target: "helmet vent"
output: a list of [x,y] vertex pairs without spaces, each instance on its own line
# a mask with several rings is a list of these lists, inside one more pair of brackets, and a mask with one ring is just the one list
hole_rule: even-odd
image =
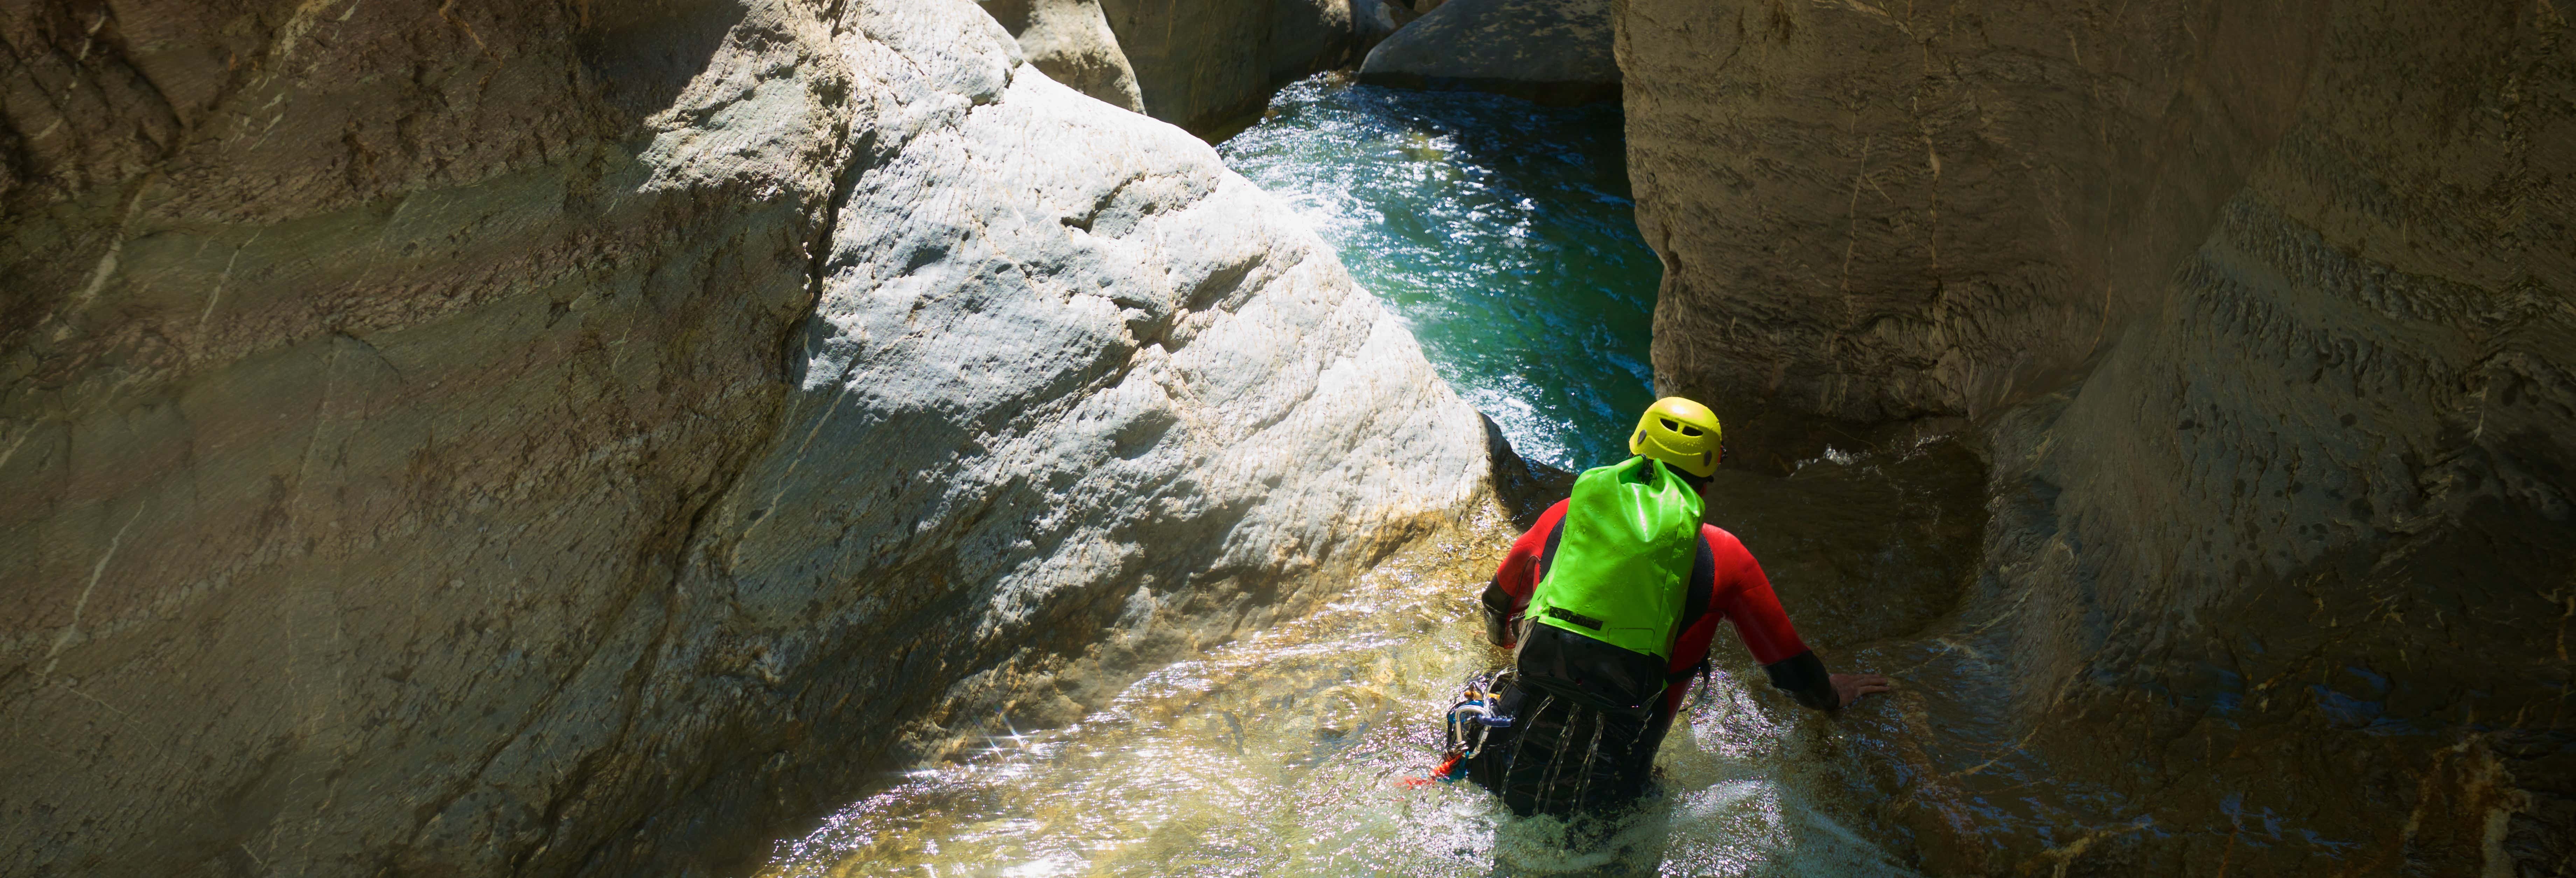
[[1659,419],[1660,424],[1668,431],[1678,431],[1682,429],[1682,425],[1670,419]]
[[1687,437],[1697,437],[1704,434],[1699,428],[1689,425],[1684,425],[1680,428],[1680,432]]

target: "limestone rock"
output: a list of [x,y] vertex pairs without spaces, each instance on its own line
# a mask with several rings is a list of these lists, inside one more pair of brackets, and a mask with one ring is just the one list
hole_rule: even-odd
[[1862,425],[1943,416],[1982,417],[2066,385],[2116,326],[2153,310],[2174,267],[2206,238],[2221,206],[2287,125],[2316,46],[2301,22],[2324,11],[2328,0],[2226,5],[2180,0],[2122,6],[2123,17],[2070,30],[2068,12],[2028,3],[1978,13],[1972,27],[1930,27],[1948,14],[1917,6],[1909,17],[1874,5],[1723,8],[1646,0],[1629,7],[1622,33],[1631,155],[1641,233],[1669,260],[1656,332],[1656,367],[1678,390],[1726,394],[1730,434],[1750,438],[1778,411],[1784,424],[1761,443],[1795,459],[1813,451],[1787,448],[1814,415]]
[[1039,74],[1010,35],[966,0],[810,4],[708,2],[668,6],[325,1],[299,4],[41,4],[0,24],[23,73],[0,84],[0,205],[0,573],[14,608],[0,630],[0,858],[13,874],[623,874],[735,868],[760,834],[836,806],[891,759],[931,753],[1004,710],[1023,724],[1071,718],[1091,692],[1059,671],[1206,644],[1308,599],[1468,500],[1486,472],[1477,418],[1435,379],[1407,333],[1342,271],[1331,252],[1185,132],[1101,105]]
[[1351,0],[1349,7],[1355,35],[1364,59],[1365,52],[1394,33],[1417,16],[1409,8],[1391,0]]
[[1051,78],[1089,96],[1134,112],[1144,113],[1144,104],[1133,73],[1096,0],[985,0],[983,8],[1016,37],[1028,61]]
[[983,0],[983,7],[1018,38],[1031,62],[1054,78],[1096,98],[1176,124],[1214,140],[1231,135],[1265,106],[1276,86],[1317,71],[1340,67],[1396,26],[1377,0],[1244,0],[1219,4],[1178,2],[1174,0]]
[[1342,67],[1365,52],[1357,0],[1272,0],[1269,18],[1270,27],[1265,55],[1266,73],[1273,88],[1315,72]]
[[1363,81],[1408,87],[1468,87],[1558,102],[1616,99],[1622,75],[1613,54],[1614,30],[1609,0],[1452,0],[1434,7],[1370,50],[1360,70]]
[[[2286,815],[2285,835],[2335,840],[2334,859],[2427,874],[2545,872],[2575,841],[2547,815],[2568,813],[2563,717],[2567,570],[2576,569],[2576,298],[2576,90],[2564,20],[2544,6],[2347,0],[2129,3],[2111,11],[2028,3],[1713,5],[1678,0],[1630,0],[1620,32],[1639,227],[1667,265],[1654,342],[1659,389],[1716,401],[1740,456],[1777,470],[1834,442],[1949,433],[1982,450],[1991,465],[1982,564],[1948,622],[1868,653],[1920,675],[1993,687],[1983,704],[1949,690],[1898,754],[1917,784],[1885,837],[1910,834],[1930,871],[1991,873],[2218,860],[2234,814]],[[2278,875],[2322,872],[2324,848],[2233,848],[2232,868]],[[2016,802],[1970,826],[1949,809],[1967,801]],[[1930,753],[1986,753],[1961,766]],[[2056,841],[2012,827],[2048,825]]]
[[1100,0],[1112,30],[1135,71],[1147,114],[1219,141],[1256,118],[1277,85],[1309,73],[1343,66],[1357,51],[1360,22],[1354,21],[1352,0],[1238,0],[1221,4],[1198,0]]

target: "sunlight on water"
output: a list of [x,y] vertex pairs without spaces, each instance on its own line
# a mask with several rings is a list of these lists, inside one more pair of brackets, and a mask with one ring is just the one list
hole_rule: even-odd
[[1623,430],[1652,399],[1648,343],[1661,265],[1636,232],[1626,178],[1621,114],[1614,104],[1557,109],[1482,93],[1412,91],[1345,84],[1324,75],[1284,88],[1262,122],[1219,147],[1229,165],[1286,202],[1336,248],[1354,276],[1406,318],[1436,368],[1463,397],[1499,423],[1520,454],[1564,468],[1578,469],[1624,458]]
[[[1426,775],[1441,755],[1438,717],[1466,676],[1500,664],[1508,654],[1485,646],[1458,571],[1433,576],[1393,568],[1370,576],[1323,612],[1147,674],[1105,709],[1066,729],[1020,732],[999,716],[984,751],[962,762],[922,769],[839,813],[817,831],[785,845],[765,876],[1361,875],[1595,874],[1600,875],[1903,875],[1782,774],[1802,745],[1775,705],[1759,704],[1742,682],[1722,672],[1665,744],[1659,759],[1664,792],[1603,827],[1569,827],[1551,818],[1515,819],[1483,791],[1466,783],[1407,789],[1400,780]],[[1489,558],[1499,544],[1465,554]]]

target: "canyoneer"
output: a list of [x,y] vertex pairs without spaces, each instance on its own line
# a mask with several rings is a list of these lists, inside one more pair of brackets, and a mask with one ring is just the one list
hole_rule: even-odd
[[1831,674],[1795,632],[1757,562],[1734,535],[1700,520],[1722,454],[1720,421],[1706,405],[1670,396],[1650,406],[1629,438],[1630,459],[1581,472],[1568,499],[1555,503],[1513,546],[1481,597],[1489,641],[1517,649],[1511,667],[1474,683],[1450,716],[1451,759],[1439,770],[1443,780],[1464,775],[1496,793],[1518,814],[1565,814],[1620,805],[1647,792],[1654,756],[1695,676],[1705,676],[1716,623],[1728,620],[1772,682],[1808,707],[1830,711],[1891,686],[1878,674]]

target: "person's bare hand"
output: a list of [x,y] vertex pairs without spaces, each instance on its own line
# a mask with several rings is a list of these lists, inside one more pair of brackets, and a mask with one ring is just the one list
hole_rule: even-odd
[[1830,674],[1830,682],[1838,697],[1840,706],[1850,707],[1860,698],[1871,694],[1888,692],[1893,689],[1892,681],[1884,675],[1872,673],[1853,674]]

